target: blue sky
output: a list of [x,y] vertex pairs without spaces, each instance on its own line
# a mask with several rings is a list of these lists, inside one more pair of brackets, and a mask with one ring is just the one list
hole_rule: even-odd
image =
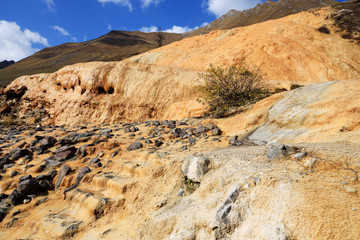
[[155,31],[159,25],[163,31],[181,33],[205,25],[233,8],[241,10],[253,7],[258,3],[262,4],[263,0],[0,0],[0,60],[13,60],[17,61],[32,54],[45,47],[54,46],[67,42],[80,42],[96,38],[107,33],[112,30],[140,31]]

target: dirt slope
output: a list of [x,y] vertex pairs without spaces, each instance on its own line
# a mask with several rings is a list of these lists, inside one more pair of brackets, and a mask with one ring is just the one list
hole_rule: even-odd
[[[243,59],[250,65],[260,66],[263,72],[267,74],[267,79],[280,82],[286,87],[286,83],[295,82],[306,84],[306,83],[345,79],[358,78],[360,71],[360,46],[348,40],[344,40],[338,32],[338,28],[334,27],[334,21],[330,18],[335,11],[329,7],[315,12],[304,12],[286,17],[281,19],[268,21],[250,26],[223,31],[214,31],[208,34],[187,39],[169,45],[126,60],[151,64],[192,69],[203,72],[210,64],[219,65],[227,65],[233,63],[237,59]],[[330,35],[317,30],[321,27],[325,27],[330,31]]]

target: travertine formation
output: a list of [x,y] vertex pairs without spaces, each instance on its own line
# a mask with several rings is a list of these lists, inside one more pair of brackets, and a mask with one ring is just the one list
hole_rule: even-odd
[[[199,97],[194,87],[202,83],[198,80],[198,72],[205,71],[209,64],[224,66],[241,59],[250,65],[260,66],[270,86],[290,88],[291,83],[308,84],[318,82],[358,78],[360,74],[360,46],[336,34],[331,18],[325,19],[332,13],[329,8],[313,13],[306,12],[246,27],[222,31],[215,31],[208,34],[183,40],[120,62],[100,63],[102,62],[82,63],[65,67],[54,73],[20,77],[6,88],[4,92],[15,91],[24,87],[28,89],[23,97],[21,117],[36,109],[45,109],[50,117],[41,120],[45,123],[58,124],[72,124],[88,122],[98,123],[128,121],[136,121],[148,119],[177,119],[202,115],[203,106],[195,101]],[[317,30],[321,27],[325,27],[330,31],[330,35]]]
[[[120,62],[107,62],[83,63],[65,67],[54,73],[19,77],[3,91],[9,100],[20,103],[19,117],[32,121],[41,121],[44,125],[0,127],[0,239],[169,239],[173,240],[244,239],[357,239],[360,235],[360,164],[359,141],[360,125],[360,47],[354,42],[340,37],[329,18],[330,8],[313,13],[303,13],[249,27],[214,32],[175,43]],[[226,119],[201,119],[205,107],[196,101],[199,96],[194,86],[202,83],[198,78],[198,72],[204,71],[209,64],[228,65],[241,58],[249,64],[261,66],[271,87],[289,87],[293,82],[308,85],[293,90],[278,93],[246,108],[240,113]]]

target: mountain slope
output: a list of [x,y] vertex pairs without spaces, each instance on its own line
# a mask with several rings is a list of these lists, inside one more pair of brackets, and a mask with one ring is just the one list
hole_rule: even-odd
[[16,78],[25,75],[29,75],[39,73],[46,73],[56,71],[62,67],[76,63],[82,62],[101,61],[119,61],[134,55],[142,53],[155,48],[161,45],[165,45],[181,39],[181,35],[170,33],[161,33],[161,40],[158,33],[129,32],[121,31],[112,31],[107,34],[96,39],[80,43],[68,43],[57,46],[44,49],[27,58],[24,59],[4,69],[0,69],[0,85],[6,85]]
[[234,9],[230,10],[226,14],[204,27],[200,28],[188,33],[187,36],[190,37],[202,34],[208,33],[214,30],[225,30],[243,26],[246,26],[266,21],[268,20],[281,18],[286,16],[304,11],[315,8],[320,7],[326,6],[337,3],[336,1],[332,0],[284,0],[274,1],[268,0],[262,4],[258,4],[256,7],[242,11],[238,11]]
[[[195,84],[199,86],[198,73],[204,71],[211,64],[222,66],[229,65],[240,58],[250,65],[260,66],[265,75],[265,79],[271,86],[289,89],[292,83],[306,85],[317,82],[360,78],[360,46],[348,39],[344,39],[331,16],[338,12],[332,8],[327,7],[314,12],[304,12],[283,18],[236,29],[214,31],[208,34],[185,39],[118,62],[104,63],[99,62],[81,63],[65,67],[54,73],[20,77],[10,84],[4,92],[10,96],[19,96],[23,93],[20,117],[25,117],[34,123],[35,111],[47,111],[47,118],[43,118],[44,122],[54,124],[73,124],[87,122],[98,123],[128,121],[140,121],[153,118],[180,119],[185,117],[201,115],[202,105],[195,102],[199,95],[194,89]],[[321,32],[325,27],[330,33]]]
[[3,60],[5,61],[0,62],[0,69],[7,67],[15,63],[15,61],[10,60],[12,61]]

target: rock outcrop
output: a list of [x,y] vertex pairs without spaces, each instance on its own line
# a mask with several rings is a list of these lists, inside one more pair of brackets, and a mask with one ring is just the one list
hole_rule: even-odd
[[[295,15],[250,26],[223,31],[214,31],[208,34],[183,40],[119,62],[104,63],[98,62],[76,64],[65,67],[54,73],[19,77],[5,89],[5,93],[16,93],[23,89],[27,92],[14,96],[22,99],[19,117],[35,119],[52,124],[72,124],[88,122],[98,123],[128,121],[139,121],[152,118],[161,119],[180,119],[188,117],[201,116],[204,106],[196,101],[199,96],[193,87],[202,83],[198,79],[198,72],[202,72],[211,64],[223,66],[231,64],[240,59],[251,65],[260,66],[270,86],[289,89],[293,83],[307,84],[332,80],[355,79],[360,76],[360,46],[341,36],[331,17],[334,10],[330,7],[313,12],[303,12]],[[322,27],[329,29],[329,35],[318,29]],[[40,110],[43,111],[40,119],[36,116]]]

